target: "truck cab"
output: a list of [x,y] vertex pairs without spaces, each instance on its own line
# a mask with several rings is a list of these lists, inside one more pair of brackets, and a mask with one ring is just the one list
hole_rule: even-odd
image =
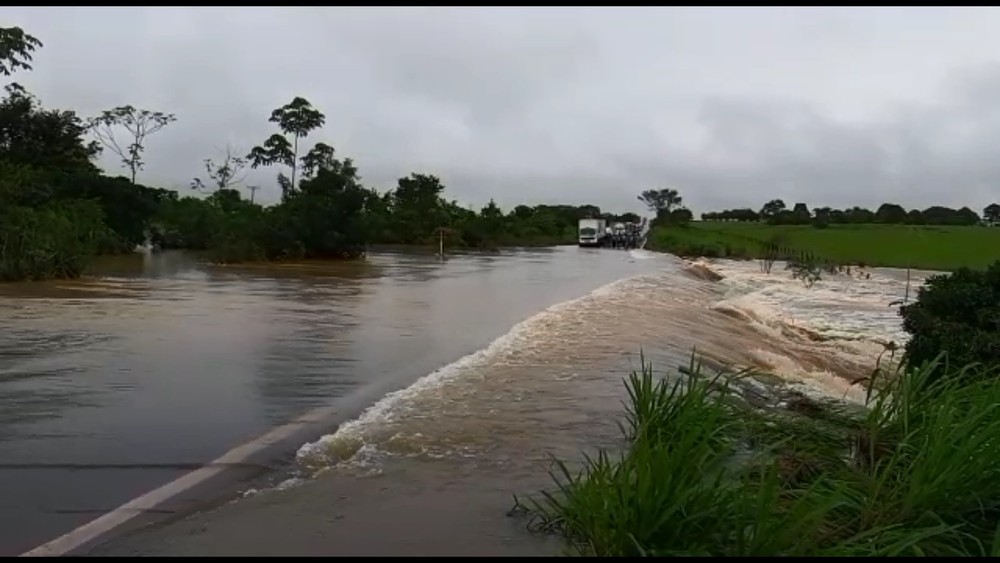
[[606,226],[604,219],[580,219],[578,226],[578,246],[585,247],[601,247],[604,243]]

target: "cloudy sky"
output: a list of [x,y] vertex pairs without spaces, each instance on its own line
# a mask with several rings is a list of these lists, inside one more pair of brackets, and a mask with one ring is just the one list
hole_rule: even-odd
[[[327,115],[327,126],[307,139],[327,142],[356,160],[367,183],[385,189],[411,170],[439,175],[452,198],[477,206],[493,198],[505,208],[521,202],[595,203],[611,210],[639,210],[634,194],[649,187],[676,187],[696,212],[719,207],[758,206],[772,197],[818,205],[873,207],[888,199],[912,208],[938,204],[982,208],[1000,195],[1000,9],[590,8],[586,9],[96,8],[0,8],[0,26],[18,25],[45,42],[34,59],[35,70],[14,75],[49,107],[73,109],[86,116],[124,103],[176,114],[179,120],[151,138],[140,182],[183,189],[202,171],[201,161],[228,143],[244,152],[274,132],[268,114],[299,94]],[[251,175],[266,200],[276,198],[275,168]],[[109,155],[102,162],[110,172],[121,168]]]

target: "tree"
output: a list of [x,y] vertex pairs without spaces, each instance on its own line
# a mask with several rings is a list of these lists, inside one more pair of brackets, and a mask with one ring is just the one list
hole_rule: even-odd
[[907,213],[904,208],[897,204],[884,203],[875,211],[875,221],[879,223],[892,224],[900,224],[905,222],[907,218]]
[[32,53],[37,48],[43,46],[42,42],[33,36],[28,34],[18,27],[0,28],[0,75],[9,76],[18,69],[33,70],[29,63],[32,59]]
[[[142,109],[137,109],[129,104],[104,111],[100,115],[89,120],[89,126],[101,144],[119,156],[124,166],[130,170],[132,183],[136,184],[136,173],[144,167],[142,155],[147,137],[177,120],[176,115]],[[132,141],[123,147],[114,135],[116,128],[124,129]]]
[[814,222],[815,224],[819,224],[828,225],[831,221],[832,209],[828,207],[813,208]]
[[805,203],[796,203],[793,207],[792,214],[792,218],[796,224],[807,224],[810,222],[812,215],[808,207]]
[[765,204],[762,208],[759,214],[763,219],[767,219],[776,215],[787,208],[782,199],[773,199]]
[[991,223],[996,223],[1000,222],[1000,204],[994,203],[984,208],[983,212],[983,216],[985,220]]
[[[295,97],[289,104],[273,110],[269,121],[277,124],[282,133],[272,135],[262,145],[254,147],[247,156],[252,168],[277,164],[283,164],[291,168],[291,179],[287,184],[281,181],[283,192],[288,193],[296,189],[296,177],[298,169],[298,148],[300,139],[305,138],[309,133],[325,125],[325,116],[302,97]],[[292,135],[292,143],[287,140],[286,135]]]
[[678,225],[685,225],[689,223],[693,220],[693,213],[688,209],[684,207],[680,207],[668,212],[668,218],[667,220],[669,224]]
[[811,256],[801,256],[788,261],[786,265],[786,270],[791,270],[793,279],[801,280],[807,288],[811,288],[815,283],[821,280],[821,268],[818,260]]
[[440,195],[444,190],[444,186],[436,176],[416,173],[411,173],[409,177],[399,179],[391,197],[394,223],[398,230],[396,234],[399,240],[406,242],[419,242],[429,237],[436,228],[447,222],[447,215]]
[[675,206],[679,206],[682,202],[682,198],[679,194],[677,190],[669,188],[659,189],[660,190],[652,189],[644,191],[636,198],[647,206],[649,210],[656,213],[665,212],[669,213]]
[[313,178],[320,170],[329,169],[334,169],[341,164],[335,157],[335,149],[331,146],[325,143],[319,142],[305,155],[301,159],[302,176],[303,180]]
[[533,216],[536,210],[529,206],[525,205],[518,205],[511,211],[511,215],[516,218],[520,220],[526,220]]
[[95,173],[97,169],[92,161],[101,148],[94,142],[86,143],[83,138],[87,128],[73,111],[49,110],[43,109],[38,99],[18,84],[10,84],[5,87],[6,95],[0,102],[0,160],[34,167],[58,170],[65,173]]
[[235,156],[233,149],[228,144],[223,152],[222,160],[217,163],[210,158],[203,161],[208,179],[211,183],[211,188],[200,178],[196,177],[192,182],[191,188],[202,192],[208,190],[219,191],[232,189],[245,179],[248,162],[243,157]]

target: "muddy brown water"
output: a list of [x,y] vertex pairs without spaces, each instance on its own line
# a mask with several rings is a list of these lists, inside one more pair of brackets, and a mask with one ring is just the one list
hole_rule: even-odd
[[[192,255],[173,252],[105,259],[82,281],[0,285],[0,554],[20,553],[72,529],[309,410],[332,405],[362,414],[303,447],[275,479],[339,473],[346,479],[384,479],[386,475],[413,475],[410,499],[458,476],[482,475],[492,492],[535,486],[550,456],[573,457],[581,450],[616,445],[624,376],[639,365],[639,352],[665,371],[687,363],[692,349],[720,361],[764,366],[819,392],[852,396],[843,379],[871,366],[883,341],[901,339],[897,317],[887,305],[905,292],[898,272],[876,272],[870,280],[835,276],[807,290],[785,273],[762,275],[754,263],[712,262],[697,267],[672,257],[647,253],[567,247],[448,257],[396,252],[373,253],[365,262],[232,267],[210,266]],[[352,499],[362,514],[366,499]]]

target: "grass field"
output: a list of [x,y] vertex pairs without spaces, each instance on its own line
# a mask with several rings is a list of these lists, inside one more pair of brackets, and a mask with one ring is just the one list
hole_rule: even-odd
[[779,226],[755,223],[694,222],[685,227],[658,227],[652,231],[647,248],[687,256],[756,258],[761,256],[765,243],[780,238],[783,246],[801,252],[807,252],[836,263],[949,271],[962,267],[983,268],[1000,259],[1000,227],[968,227],[889,225],[832,225],[822,230],[807,225]]

